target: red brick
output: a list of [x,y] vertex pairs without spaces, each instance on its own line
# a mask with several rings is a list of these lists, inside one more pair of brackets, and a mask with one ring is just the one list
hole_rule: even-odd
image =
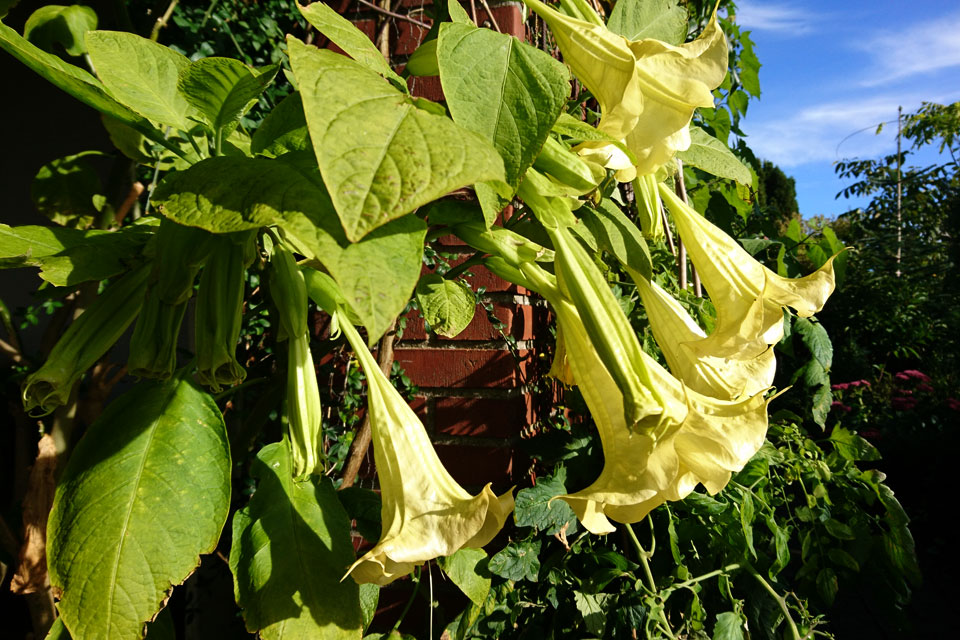
[[427,99],[436,102],[440,102],[444,100],[444,96],[440,80],[438,76],[433,76],[417,77],[411,76],[407,78],[407,85],[410,92],[413,96]]
[[480,447],[452,444],[434,446],[444,466],[457,482],[474,490],[492,481],[495,491],[506,491],[513,484],[514,470],[514,455],[511,449],[504,447]]
[[432,388],[512,388],[522,385],[532,369],[532,353],[526,350],[519,351],[520,363],[516,362],[510,351],[491,349],[441,349],[419,348],[414,349],[396,348],[394,357],[416,386]]
[[517,397],[504,399],[486,398],[436,398],[434,418],[437,433],[442,435],[500,438],[506,439],[519,436],[522,428],[535,420],[533,398],[529,393]]
[[[492,341],[501,340],[504,335],[511,336],[519,340],[530,340],[534,338],[534,328],[537,323],[537,316],[534,308],[529,305],[513,304],[491,303],[496,317],[504,324],[503,335],[492,325],[484,308],[477,304],[473,320],[461,333],[452,338],[436,336],[438,341],[463,341],[467,340],[484,341]],[[407,323],[402,336],[402,341],[419,341],[427,338],[423,319],[419,311],[413,310],[406,317]]]

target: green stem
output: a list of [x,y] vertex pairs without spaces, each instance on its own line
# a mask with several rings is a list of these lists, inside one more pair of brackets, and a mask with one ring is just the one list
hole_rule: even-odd
[[245,388],[258,385],[267,382],[269,378],[263,377],[251,378],[238,385],[227,389],[213,396],[215,401],[219,402],[221,400],[228,397]]
[[420,585],[421,570],[420,567],[416,567],[416,574],[414,577],[414,587],[409,599],[399,617],[395,623],[391,631],[391,634],[397,631],[405,616],[411,607],[416,596]]
[[481,264],[483,260],[483,254],[480,252],[476,252],[473,256],[462,263],[452,268],[442,275],[445,279],[452,280],[472,267]]
[[[655,581],[649,563],[649,559],[652,555],[652,551],[648,552],[643,547],[629,523],[625,523],[626,529],[636,549],[638,557],[644,570],[644,571],[650,591],[661,600],[661,603],[665,604],[665,599],[660,593],[656,586]],[[674,635],[666,616],[664,608],[659,610],[663,632],[672,640],[676,640],[676,636]]]
[[746,568],[750,573],[775,600],[784,615],[790,629],[793,640],[802,640],[800,633],[791,615],[785,599],[779,595],[767,581],[752,567],[747,564]]
[[695,584],[719,575],[722,575],[741,568],[741,564],[735,563],[696,577],[670,586],[671,590],[686,588]]

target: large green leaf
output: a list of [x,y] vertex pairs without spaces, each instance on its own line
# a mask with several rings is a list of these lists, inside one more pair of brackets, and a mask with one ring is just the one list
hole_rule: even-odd
[[478,186],[478,194],[488,223],[510,199],[527,168],[531,166],[562,109],[569,91],[569,75],[564,65],[547,54],[510,36],[470,25],[449,23],[441,26],[437,51],[441,82],[448,107],[455,122],[489,140],[503,159],[506,181],[512,189],[497,198],[495,185]]
[[213,399],[183,378],[160,383],[142,383],[110,404],[77,445],[58,484],[49,523],[47,549],[51,584],[63,592],[58,607],[67,629],[75,640],[143,638],[144,624],[156,614],[173,586],[182,582],[199,563],[199,555],[213,551],[228,514],[230,497],[230,453],[224,421]]
[[48,5],[39,8],[28,18],[24,28],[24,37],[32,43],[45,50],[54,53],[54,44],[60,44],[70,56],[80,56],[86,52],[84,34],[88,31],[96,29],[98,20],[96,13],[92,8],[81,5]]
[[56,286],[65,286],[87,281],[105,279],[127,270],[134,263],[142,259],[142,248],[154,233],[155,219],[149,223],[137,224],[112,232],[97,230],[84,231],[75,229],[35,226],[11,227],[0,223],[0,269],[20,267],[39,267],[41,278]]
[[741,615],[733,611],[728,611],[717,615],[713,633],[712,640],[743,640],[744,636],[743,630],[744,626],[744,621]]
[[345,296],[366,327],[371,341],[378,339],[404,307],[419,279],[423,242],[426,231],[426,224],[415,216],[406,216],[379,228],[356,243],[350,243],[345,237],[326,190],[310,154],[288,154],[280,159],[225,157],[207,159],[182,172],[169,175],[157,189],[154,199],[163,214],[180,224],[199,227],[217,234],[278,225],[300,253],[319,260],[339,284]]
[[0,47],[45,79],[85,104],[134,128],[151,139],[165,146],[180,155],[182,152],[166,140],[162,132],[152,125],[148,120],[110,96],[101,82],[84,70],[43,51],[23,38],[8,26],[0,23]]
[[178,89],[178,77],[181,71],[190,65],[189,59],[171,49],[131,33],[108,31],[94,31],[87,34],[86,41],[90,57],[97,74],[114,97],[141,115],[153,121],[182,130],[190,129],[192,124],[188,117],[193,111],[184,96]]
[[608,198],[604,198],[595,208],[584,207],[580,214],[581,220],[594,237],[599,241],[603,248],[612,254],[624,265],[650,279],[652,272],[652,261],[648,247],[640,229]]
[[308,22],[357,62],[387,79],[396,87],[406,93],[407,89],[406,82],[392,70],[388,61],[366,34],[361,31],[351,22],[339,14],[330,6],[322,2],[314,2],[305,6],[297,5]]
[[566,502],[553,499],[567,493],[562,475],[538,478],[535,486],[521,490],[517,493],[515,507],[515,521],[518,526],[532,527],[537,531],[544,531],[548,535],[554,535],[564,530],[566,534],[573,534],[577,529],[576,515]]
[[95,201],[95,196],[101,196],[103,189],[97,169],[88,161],[88,157],[105,155],[97,151],[88,151],[54,160],[41,167],[31,184],[31,196],[39,212],[57,224],[70,227],[83,228],[90,226],[100,212]]
[[492,583],[491,576],[486,566],[488,558],[486,552],[480,549],[464,547],[450,556],[438,558],[438,563],[444,572],[463,592],[477,606],[483,605],[489,593]]
[[476,306],[476,299],[470,287],[458,281],[446,279],[437,274],[425,274],[419,280],[416,290],[417,299],[424,319],[433,331],[439,335],[452,338],[462,332],[473,319]]
[[539,555],[541,548],[541,540],[530,542],[512,542],[499,552],[490,558],[488,565],[489,571],[509,580],[518,581],[525,579],[536,583],[541,565]]
[[731,179],[748,186],[753,184],[753,177],[749,170],[729,149],[724,143],[697,127],[690,127],[691,145],[687,150],[678,152],[676,156],[685,163],[703,170],[713,175],[723,178]]
[[408,97],[376,73],[344,56],[310,47],[292,37],[287,40],[291,64],[301,92],[311,138],[321,172],[348,238],[355,242],[374,229],[462,186],[485,180],[503,179],[503,164],[497,153],[483,138],[457,125],[448,118],[418,108]]
[[649,38],[660,40],[675,45],[682,43],[687,35],[687,12],[684,6],[679,5],[677,0],[617,0],[607,24],[610,30],[633,41]]
[[340,580],[355,558],[350,538],[350,521],[328,479],[321,478],[293,481],[288,444],[284,442],[266,445],[258,454],[250,472],[259,480],[256,492],[248,505],[234,515],[230,567],[233,572],[237,602],[243,608],[247,629],[266,639],[307,640],[313,638],[338,639],[361,638],[362,622],[358,586],[352,579]]
[[211,57],[195,61],[181,71],[177,85],[184,98],[196,111],[200,118],[215,134],[236,125],[239,120],[256,102],[260,95],[272,81],[280,67],[276,64],[259,70],[252,69],[238,60],[219,57]]

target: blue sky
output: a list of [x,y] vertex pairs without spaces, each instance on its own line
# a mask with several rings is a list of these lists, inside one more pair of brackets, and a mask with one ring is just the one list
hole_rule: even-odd
[[[866,202],[833,198],[846,185],[833,174],[833,162],[845,158],[878,156],[895,151],[897,106],[902,104],[905,114],[916,110],[923,101],[949,103],[960,100],[960,2],[956,0],[855,0],[833,1],[739,0],[737,22],[751,32],[761,64],[761,99],[752,103],[742,126],[749,144],[759,157],[771,160],[796,179],[799,207],[805,217],[821,214],[833,216]],[[917,164],[936,160],[936,152],[917,155]],[[881,135],[875,135],[876,125],[888,121]]]

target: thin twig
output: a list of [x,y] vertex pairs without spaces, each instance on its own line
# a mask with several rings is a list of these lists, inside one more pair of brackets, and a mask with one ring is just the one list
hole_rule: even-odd
[[24,359],[19,349],[8,343],[2,339],[0,339],[0,351],[10,355],[13,363],[18,364],[22,363]]
[[157,20],[152,29],[150,37],[151,41],[156,42],[158,41],[160,30],[166,26],[179,1],[180,0],[171,0],[171,1],[163,15]]
[[[353,486],[359,472],[360,467],[364,460],[371,441],[370,411],[368,410],[353,442],[342,480],[341,489],[345,489]],[[396,318],[381,340],[378,356],[378,363],[385,376],[389,377],[394,359],[393,345],[396,334]]]
[[117,226],[120,226],[127,214],[145,190],[147,188],[139,181],[134,181],[127,195],[116,212],[114,221]]
[[358,3],[385,15],[420,26],[424,28],[428,29],[432,26],[409,16],[384,9],[366,0],[357,0]]
[[502,33],[502,31],[498,24],[496,19],[487,1],[488,0],[480,0],[494,28],[497,32]]

